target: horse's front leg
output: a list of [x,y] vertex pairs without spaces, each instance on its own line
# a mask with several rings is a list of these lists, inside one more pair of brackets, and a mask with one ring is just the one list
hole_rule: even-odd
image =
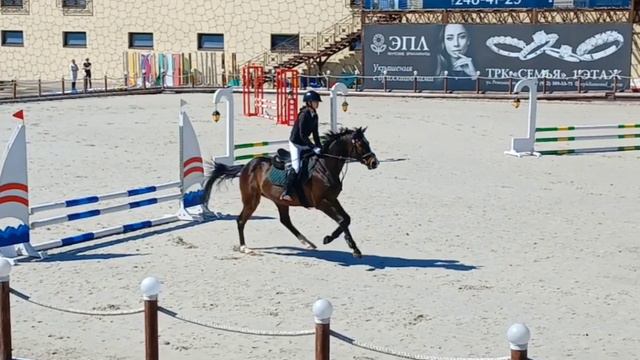
[[325,245],[330,243],[337,238],[343,233],[343,228],[340,226],[338,226],[332,233],[331,235],[328,235],[324,237],[323,242]]
[[330,235],[325,237],[323,241],[324,244],[328,244],[344,232],[346,241],[349,247],[352,249],[354,257],[360,258],[362,255],[355,242],[350,232],[349,227],[351,221],[350,217],[342,207],[338,200],[324,200],[317,208],[321,210],[339,224],[339,227]]

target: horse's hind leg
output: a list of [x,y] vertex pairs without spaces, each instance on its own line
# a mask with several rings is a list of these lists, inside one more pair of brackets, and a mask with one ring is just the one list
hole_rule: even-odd
[[278,209],[281,223],[294,234],[301,243],[310,249],[316,249],[316,246],[297,230],[291,221],[289,211],[289,206],[276,204]]
[[240,246],[239,251],[247,253],[253,252],[246,246],[244,234],[244,227],[260,203],[261,194],[256,185],[249,184],[249,179],[243,176],[240,181],[241,185],[240,187],[243,205],[243,209],[237,219],[237,224],[239,235]]

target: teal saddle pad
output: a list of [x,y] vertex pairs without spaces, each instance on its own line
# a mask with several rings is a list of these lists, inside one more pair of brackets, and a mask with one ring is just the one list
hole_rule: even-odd
[[272,166],[268,176],[269,180],[273,185],[283,187],[286,185],[286,172],[287,171],[278,169],[273,166]]
[[[269,181],[275,186],[284,187],[286,186],[286,170],[282,170],[278,169],[274,166],[271,166],[268,176]],[[315,158],[305,162],[306,166],[306,171],[301,175],[302,179],[301,184],[304,184],[309,178],[317,162]]]

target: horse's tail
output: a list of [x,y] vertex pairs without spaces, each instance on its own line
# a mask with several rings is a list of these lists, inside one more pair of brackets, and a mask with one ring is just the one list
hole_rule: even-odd
[[229,166],[221,163],[215,162],[214,165],[214,169],[211,174],[207,179],[204,188],[204,203],[208,204],[210,197],[213,185],[222,183],[223,181],[230,180],[240,176],[240,174],[244,167],[244,165],[235,165]]

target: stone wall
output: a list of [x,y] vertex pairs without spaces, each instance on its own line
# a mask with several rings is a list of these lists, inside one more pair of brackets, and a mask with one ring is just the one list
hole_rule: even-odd
[[[123,71],[124,55],[128,48],[128,32],[152,32],[154,36],[154,52],[197,53],[197,33],[224,33],[226,67],[230,69],[232,53],[236,53],[238,64],[270,48],[271,34],[293,34],[318,32],[330,26],[351,13],[346,0],[268,0],[232,1],[196,0],[185,1],[165,0],[135,1],[131,0],[105,1],[88,0],[86,9],[79,10],[62,8],[62,0],[35,1],[25,0],[23,9],[13,9],[3,8],[0,14],[0,30],[22,30],[24,34],[24,47],[0,46],[0,79],[59,79],[63,76],[69,76],[68,66],[73,57],[80,65],[87,56],[92,61],[94,77],[102,77],[105,73],[114,78],[121,78]],[[63,48],[63,31],[83,31],[87,33],[87,48]],[[223,52],[219,50],[217,58],[219,63]]]

